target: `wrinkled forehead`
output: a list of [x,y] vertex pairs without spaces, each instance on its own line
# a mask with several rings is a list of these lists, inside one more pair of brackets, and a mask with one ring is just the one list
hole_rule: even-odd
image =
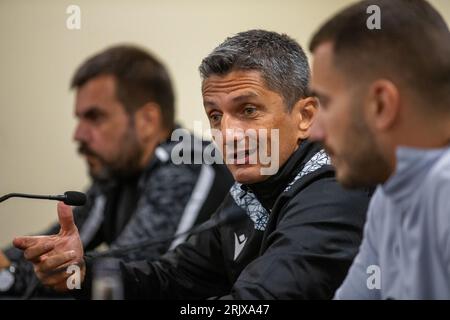
[[206,78],[202,82],[202,94],[208,93],[212,91],[219,90],[226,90],[230,91],[234,90],[236,86],[255,85],[267,87],[260,71],[254,70],[237,70],[222,74],[214,74]]
[[234,71],[224,75],[213,75],[204,80],[202,86],[202,92],[204,104],[205,106],[220,102],[239,102],[242,100],[263,99],[269,95],[278,94],[268,88],[259,71],[250,70],[252,71]]

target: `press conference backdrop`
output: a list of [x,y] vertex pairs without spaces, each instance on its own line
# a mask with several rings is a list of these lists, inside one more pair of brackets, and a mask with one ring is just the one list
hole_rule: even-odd
[[[229,0],[225,1],[191,0],[130,0],[126,1],[88,0],[63,1],[1,0],[0,8],[0,195],[11,192],[22,192],[55,194],[70,190],[84,190],[89,182],[83,161],[76,153],[76,146],[72,140],[72,133],[75,126],[73,115],[73,93],[68,88],[70,79],[76,67],[88,56],[108,46],[123,42],[137,44],[150,50],[165,62],[174,80],[177,97],[177,120],[190,129],[194,121],[202,121],[204,128],[208,125],[203,112],[200,87],[200,79],[197,68],[203,57],[228,36],[247,29],[261,28],[289,34],[306,47],[312,32],[329,16],[353,1],[347,0]],[[0,205],[0,246],[8,244],[14,236],[39,232],[56,220],[56,203],[37,200],[12,199]],[[69,16],[66,11],[70,5],[77,5],[81,10],[81,25],[79,30],[69,30],[65,24]],[[450,0],[432,0],[433,5],[450,21]]]

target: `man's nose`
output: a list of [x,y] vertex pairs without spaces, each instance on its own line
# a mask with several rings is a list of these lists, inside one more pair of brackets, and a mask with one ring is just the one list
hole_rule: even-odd
[[244,124],[238,119],[237,119],[230,117],[223,117],[221,125],[221,130],[223,137],[224,141],[228,143],[232,143],[237,142],[243,139],[245,135],[245,129],[246,131]]
[[87,142],[89,139],[89,134],[90,136],[89,130],[87,126],[80,122],[81,123],[78,123],[73,135],[73,139],[78,142]]

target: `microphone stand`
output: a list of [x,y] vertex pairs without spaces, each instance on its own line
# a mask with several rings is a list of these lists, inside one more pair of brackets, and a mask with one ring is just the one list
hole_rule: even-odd
[[10,198],[15,197],[25,198],[36,199],[55,200],[62,200],[65,198],[61,196],[41,195],[36,195],[17,193],[10,193],[0,197],[0,203]]

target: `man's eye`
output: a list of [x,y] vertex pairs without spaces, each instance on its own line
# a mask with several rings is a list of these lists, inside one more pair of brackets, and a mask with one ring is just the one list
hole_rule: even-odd
[[92,114],[90,118],[91,121],[94,122],[99,122],[101,120],[101,116],[98,114]]
[[222,114],[217,113],[213,113],[209,115],[209,118],[212,123],[215,123],[220,122],[222,116],[220,115]]
[[98,112],[92,111],[94,112],[89,112],[85,114],[84,118],[94,124],[98,124],[102,122],[106,117],[105,114]]
[[255,114],[257,110],[256,107],[252,106],[248,106],[244,108],[244,114],[247,116],[251,116]]

